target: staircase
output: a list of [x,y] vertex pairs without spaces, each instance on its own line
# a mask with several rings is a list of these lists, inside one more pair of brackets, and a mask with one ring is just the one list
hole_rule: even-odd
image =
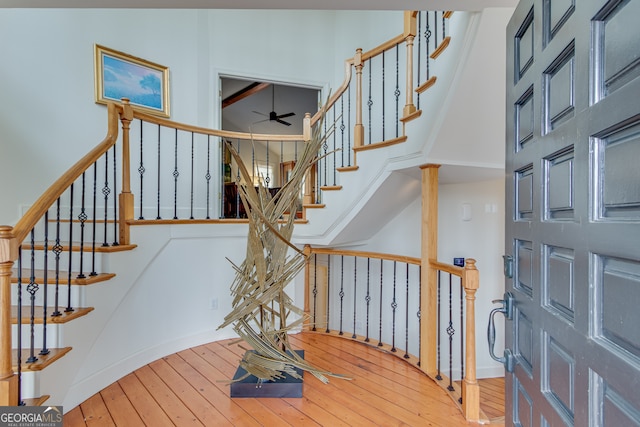
[[[12,347],[31,348],[21,352],[19,368],[15,362],[8,368],[4,359],[0,373],[21,372],[21,392],[15,392],[17,378],[6,378],[1,404],[13,404],[18,395],[26,404],[61,403],[70,409],[98,390],[143,364],[183,348],[230,337],[226,331],[213,334],[210,328],[220,323],[220,307],[230,306],[228,287],[233,275],[225,258],[242,259],[247,226],[241,222],[227,222],[223,229],[212,230],[211,224],[225,221],[177,219],[160,221],[134,219],[133,193],[127,176],[136,166],[128,163],[111,168],[111,162],[126,162],[114,148],[119,118],[126,127],[134,118],[134,113],[126,107],[109,105],[109,131],[104,141],[54,184],[57,192],[44,195],[15,227],[0,227],[0,282],[4,299],[11,298],[11,324]],[[400,136],[367,144],[363,121],[354,110],[353,148],[358,161],[338,169],[338,185],[320,185],[321,197],[306,206],[305,221],[297,227],[295,238],[298,243],[329,246],[352,244],[367,240],[384,221],[394,216],[420,193],[419,165],[425,164],[434,142],[432,126],[438,117],[438,108],[422,99],[422,107],[411,109],[412,102],[406,103]],[[453,69],[474,35],[474,18],[462,13],[457,31],[465,36],[446,42],[448,54],[441,56],[432,71]],[[444,99],[456,73],[446,73],[417,85],[409,77],[411,100],[417,90],[436,99]],[[95,232],[82,246],[64,244],[63,234],[75,242],[83,232],[88,236],[91,221],[104,229],[104,243],[86,244],[96,239]],[[59,268],[50,270],[51,260],[43,259],[46,247],[51,253],[59,245]],[[60,305],[43,307],[44,297],[50,302],[56,293],[56,276],[59,283],[57,294],[66,293]],[[176,284],[163,294],[154,293],[154,283],[160,280]],[[357,219],[371,210],[378,212],[378,223],[365,223]],[[30,299],[34,284],[43,289],[33,291],[33,302],[17,299],[19,286]],[[29,239],[32,228],[48,237],[44,243]],[[187,241],[190,275],[181,274]],[[56,202],[60,200],[67,219],[55,218]],[[352,62],[357,73],[364,63],[360,51]],[[396,45],[395,41],[368,53],[372,57]],[[48,231],[47,223],[55,228],[67,224],[68,234]],[[130,152],[128,134],[124,129],[121,151]],[[73,212],[74,206],[87,214],[87,219],[77,220]],[[406,28],[400,39],[404,42],[417,31]],[[180,324],[200,325],[192,330],[181,330]],[[208,280],[194,280],[195,288],[184,283],[189,277]],[[114,195],[117,184],[122,186],[117,203]],[[431,135],[416,139],[411,135]],[[60,266],[72,266],[69,272]],[[10,360],[19,360],[16,353]]]

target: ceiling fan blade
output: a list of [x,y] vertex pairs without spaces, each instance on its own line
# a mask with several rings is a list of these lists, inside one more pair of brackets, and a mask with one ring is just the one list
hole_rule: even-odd
[[278,118],[279,119],[276,119],[277,122],[290,127],[291,123],[285,121]]
[[258,114],[263,116],[267,116],[269,115],[258,111],[253,110],[252,112],[256,114]]
[[283,115],[278,115],[277,118],[284,118],[293,116],[296,114],[293,112],[289,112],[291,113],[281,114]]
[[252,124],[256,124],[265,122],[272,121],[268,118],[266,119],[254,122],[252,122]]

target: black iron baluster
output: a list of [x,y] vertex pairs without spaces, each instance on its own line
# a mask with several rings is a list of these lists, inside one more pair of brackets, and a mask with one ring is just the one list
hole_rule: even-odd
[[386,66],[385,64],[386,50],[381,53],[382,65],[382,83],[381,87],[382,97],[382,137],[381,141],[386,141],[386,120],[385,116],[386,102],[386,98],[385,94],[386,90]]
[[368,76],[368,99],[367,103],[368,107],[368,134],[369,138],[368,139],[370,145],[372,142],[372,108],[373,104],[372,93],[372,69],[373,59],[370,59],[369,63]]
[[351,337],[355,339],[357,336],[356,332],[357,318],[357,256],[354,256],[354,293],[353,297],[354,303],[353,328],[353,333]]
[[95,266],[96,254],[96,247],[97,225],[97,161],[92,165],[94,166],[93,189],[93,200],[92,223],[92,263],[90,276],[96,276],[97,274]]
[[177,214],[177,203],[178,181],[179,174],[178,167],[178,130],[176,127],[175,131],[174,146],[174,169],[173,173],[174,181],[174,214],[173,219],[178,219]]
[[366,285],[367,283],[365,300],[366,302],[366,327],[365,342],[370,342],[369,333],[369,326],[370,304],[371,299],[370,292],[370,259],[368,256],[367,261],[367,274]]
[[270,149],[269,148],[270,141],[268,139],[266,142],[266,170],[265,185],[266,189],[270,189],[270,180],[271,182],[270,176],[270,172],[269,153]]
[[436,327],[437,335],[437,371],[436,380],[442,380],[441,371],[441,333],[440,329],[441,321],[441,272],[442,271],[438,270],[437,281],[437,323]]
[[396,311],[397,307],[396,294],[396,269],[397,263],[395,260],[393,263],[393,297],[391,305],[392,311],[392,346],[391,351],[396,352],[397,350],[395,346],[395,342],[396,320]]
[[430,26],[429,22],[430,12],[426,12],[426,19],[425,34],[424,32],[425,37],[426,57],[425,55],[426,63],[426,80],[428,81],[430,78],[430,41],[432,33],[431,34]]
[[446,12],[442,11],[442,39],[443,41],[446,37],[446,28],[445,24],[446,22],[445,13]]
[[421,295],[422,291],[421,280],[421,265],[418,268],[418,280],[419,292],[418,301],[419,301],[418,305],[419,305],[417,313],[418,325],[418,359],[417,366],[421,366],[421,343],[422,345],[421,334],[422,329],[421,326]]
[[401,92],[399,86],[399,44],[396,44],[396,85],[394,93],[395,97],[396,109],[395,132],[395,137],[398,138],[399,136],[399,112],[400,108],[399,103],[399,99]]
[[143,209],[143,180],[145,169],[143,159],[143,122],[140,118],[140,158],[138,170],[140,178],[140,207],[139,220],[144,220]]
[[[67,307],[65,308],[65,312],[71,312],[75,310],[71,306],[71,294],[72,276],[73,254],[73,214],[74,192],[74,184],[72,183],[70,187],[70,196],[69,219],[69,248],[68,261],[67,284]],[[106,225],[106,219],[105,221],[105,227]],[[105,228],[105,234],[106,232],[106,226]],[[106,233],[105,238],[106,240]]]
[[84,233],[85,223],[88,218],[86,213],[85,202],[85,172],[83,172],[82,177],[81,211],[78,217],[80,224],[80,236],[79,267],[79,273],[76,278],[84,278],[86,277],[83,272],[84,270]]
[[331,272],[331,256],[329,253],[327,256],[327,296],[326,319],[326,327],[325,332],[328,333],[330,332],[329,324],[330,314],[330,288],[331,288],[330,284]]
[[[211,178],[210,169],[210,135],[207,135],[207,170],[205,175],[206,185],[206,219],[210,219],[210,182]],[[222,206],[224,206],[225,198],[225,194],[224,189],[225,181],[223,176],[222,183],[223,190],[221,193],[222,202]],[[224,151],[224,142],[222,146],[223,153]],[[224,210],[223,212],[223,218],[224,216]]]
[[341,255],[341,269],[340,290],[340,294],[339,292],[340,300],[340,322],[339,335],[343,335],[343,301],[345,293],[344,292],[344,255]]
[[437,16],[438,12],[436,11],[434,11],[434,50],[437,49],[438,45],[438,20]]
[[[327,186],[328,168],[328,158],[327,154],[328,150],[328,146],[326,136],[325,138],[322,146],[324,153],[323,155],[324,159],[324,174],[323,178],[324,182],[324,186]],[[325,132],[324,130],[325,137],[327,133],[327,123],[325,119],[324,124]]]
[[[348,123],[349,135],[351,135],[353,131],[352,127],[351,118],[351,85],[349,86],[348,97]],[[350,136],[347,140],[348,149],[347,150],[347,161],[348,159],[347,165],[351,167],[351,157],[352,139]]]
[[404,358],[407,359],[410,357],[408,351],[408,347],[409,325],[409,264],[405,262],[406,266],[406,303],[405,318],[406,323],[405,330],[405,351]]
[[104,233],[102,247],[108,247],[109,245],[107,241],[108,237],[108,197],[111,191],[109,187],[108,175],[109,165],[108,159],[109,155],[109,151],[105,151],[105,179],[104,186],[102,189],[102,193],[104,197]]
[[[418,12],[417,35],[417,53],[416,51],[417,59],[416,63],[417,67],[417,71],[416,75],[417,79],[417,83],[416,87],[420,88],[421,82],[421,75],[420,77],[421,69],[421,38],[420,34],[422,25],[422,16],[423,12]],[[420,92],[417,95],[417,110],[420,110]]]
[[455,332],[453,325],[452,318],[453,314],[452,305],[452,276],[449,272],[449,324],[446,331],[449,336],[449,384],[447,388],[450,392],[454,390],[452,383],[453,373],[453,336]]
[[63,248],[60,243],[60,198],[58,198],[56,204],[56,234],[55,243],[52,250],[55,255],[55,297],[54,301],[55,303],[54,310],[51,317],[61,316],[62,313],[59,310],[59,287],[60,259],[60,255],[63,250]]
[[159,220],[161,219],[160,211],[160,207],[161,181],[161,128],[158,124],[157,143],[157,215],[156,219]]
[[190,196],[190,219],[194,219],[193,213],[194,199],[194,132],[191,132],[191,173]]
[[318,294],[317,285],[317,253],[314,253],[314,284],[312,294],[313,292],[313,324],[312,331],[317,331],[316,326],[317,318],[316,314],[317,308],[317,292]]
[[333,160],[333,164],[332,168],[333,174],[333,186],[336,186],[337,178],[336,173],[337,175],[336,156],[336,146],[337,142],[336,137],[337,139],[336,131],[335,126],[336,128],[336,105],[334,104],[332,108],[333,112],[332,137],[333,135],[333,155],[332,153]]
[[378,346],[383,346],[382,338],[383,312],[383,267],[384,261],[382,258],[380,261],[380,287],[379,310],[379,339]]
[[19,406],[24,406],[25,404],[22,398],[22,386],[21,382],[22,368],[22,246],[20,246],[18,252],[18,262],[17,269],[18,267],[17,288],[18,295],[17,302],[17,329],[16,327],[17,335],[17,366],[18,388],[18,398]]
[[[241,204],[239,189],[238,187],[236,193],[236,204],[235,202],[236,210],[236,218],[240,218],[240,202]],[[241,168],[237,167],[237,172],[236,181],[237,187],[240,185],[240,169]],[[238,138],[237,143],[237,151],[239,155],[240,153],[240,141]]]
[[43,260],[44,269],[43,270],[43,321],[43,343],[42,348],[39,354],[44,355],[49,354],[50,351],[47,347],[47,325],[48,293],[48,261],[49,239],[48,233],[49,227],[49,211],[47,210],[44,217],[44,237]]
[[340,127],[341,133],[341,167],[345,167],[344,160],[344,141],[345,137],[344,133],[345,129],[344,116],[344,94],[340,97],[341,107],[341,123]]
[[114,240],[112,246],[119,246],[118,235],[118,210],[117,203],[118,205],[117,188],[117,154],[116,145],[114,142],[113,151],[113,187],[114,193],[113,204],[114,219],[113,223],[114,227]]
[[27,363],[35,363],[38,359],[35,355],[35,296],[40,286],[36,283],[35,274],[35,231],[33,228],[30,233],[31,239],[30,264],[30,274],[29,283],[27,287],[27,291],[30,295],[30,312],[29,327],[30,331],[29,356],[27,359]]

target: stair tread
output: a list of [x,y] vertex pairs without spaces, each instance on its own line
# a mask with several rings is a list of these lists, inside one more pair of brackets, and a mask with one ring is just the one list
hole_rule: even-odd
[[[109,280],[116,275],[113,273],[99,273],[93,276],[88,273],[84,273],[86,277],[82,278],[78,278],[78,272],[72,272],[71,277],[71,285],[88,285]],[[35,283],[40,284],[44,284],[44,275],[45,271],[42,269],[37,269],[34,271],[35,275]],[[47,284],[56,284],[56,274],[55,270],[47,270]],[[31,269],[22,269],[22,284],[30,283]],[[67,284],[68,278],[68,271],[59,271],[58,274],[59,280],[59,284]],[[13,269],[11,279],[12,283],[17,283],[18,279],[17,275],[18,271],[17,269]]]
[[[30,349],[21,349],[22,360],[22,367],[21,368],[23,372],[30,371],[39,371],[44,369],[48,366],[68,353],[73,348],[69,347],[65,347],[63,348],[50,348],[47,355],[36,354],[37,360],[34,362],[27,362],[27,360],[30,356]],[[12,352],[12,367],[14,371],[17,371],[17,351],[15,348]]]
[[[136,248],[137,244],[117,245],[102,246],[102,243],[96,242],[95,252],[106,253],[118,252],[131,250]],[[69,242],[61,242],[62,250],[63,252],[67,252],[71,249],[72,252],[79,252],[81,247],[80,242],[72,242],[70,245]],[[93,244],[89,242],[85,242],[82,246],[83,252],[91,252],[93,248]],[[44,242],[34,242],[33,249],[38,250],[44,250]],[[25,250],[29,250],[33,248],[30,243],[23,243],[21,247]],[[47,246],[48,250],[52,250],[54,243],[50,241]]]
[[23,403],[24,402],[25,406],[42,406],[43,403],[50,398],[50,395],[44,395],[34,398],[22,399]]
[[[74,308],[74,310],[66,313],[63,306],[59,308],[61,315],[59,316],[51,316],[54,311],[54,307],[47,307],[47,324],[59,324],[66,323],[83,316],[94,310],[94,307],[82,307]],[[35,324],[43,324],[43,306],[35,306],[35,311],[36,315],[34,319]],[[22,324],[30,324],[30,306],[22,306]],[[18,306],[11,306],[11,324],[17,324],[18,314]]]

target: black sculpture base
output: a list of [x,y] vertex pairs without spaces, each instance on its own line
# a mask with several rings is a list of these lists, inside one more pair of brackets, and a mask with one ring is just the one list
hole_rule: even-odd
[[[302,398],[303,378],[297,379],[285,373],[285,377],[280,380],[259,382],[257,377],[250,375],[240,381],[232,382],[230,386],[230,398],[243,398],[247,397],[256,398]],[[248,373],[242,367],[238,367],[233,379],[236,380]],[[304,358],[304,350],[295,350],[300,357]],[[296,372],[302,377],[304,373],[301,369],[296,369]]]

